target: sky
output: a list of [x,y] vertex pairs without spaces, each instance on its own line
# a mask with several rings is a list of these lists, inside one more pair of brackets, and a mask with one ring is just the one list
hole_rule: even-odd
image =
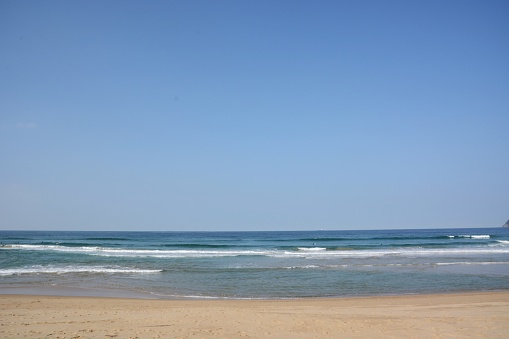
[[509,217],[509,7],[508,1],[463,0],[433,1],[263,1],[5,1],[0,1],[0,230],[108,230],[207,231],[501,227]]

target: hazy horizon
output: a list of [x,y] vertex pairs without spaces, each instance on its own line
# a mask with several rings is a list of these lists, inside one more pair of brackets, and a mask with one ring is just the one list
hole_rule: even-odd
[[479,227],[447,227],[425,228],[365,228],[351,229],[347,228],[329,229],[278,229],[272,230],[268,229],[262,230],[249,230],[251,229],[235,230],[231,229],[227,230],[216,229],[212,230],[190,230],[152,229],[143,230],[135,229],[131,230],[117,229],[107,229],[101,230],[95,229],[91,230],[85,229],[0,229],[0,231],[7,232],[84,232],[98,232],[111,233],[128,232],[141,233],[146,232],[151,233],[209,233],[207,232],[216,233],[255,232],[337,232],[346,232],[367,231],[365,232],[374,231],[410,231],[414,230],[418,231],[429,230],[458,230],[463,229],[467,230],[474,229],[478,230],[487,229],[493,229],[504,228],[501,226],[481,226]]

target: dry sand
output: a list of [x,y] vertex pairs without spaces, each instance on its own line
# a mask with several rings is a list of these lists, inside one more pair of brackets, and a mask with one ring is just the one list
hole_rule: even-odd
[[262,338],[448,338],[509,338],[509,292],[481,293],[334,299],[266,300],[150,300],[109,298],[0,295],[0,338],[211,338],[235,338],[239,337]]

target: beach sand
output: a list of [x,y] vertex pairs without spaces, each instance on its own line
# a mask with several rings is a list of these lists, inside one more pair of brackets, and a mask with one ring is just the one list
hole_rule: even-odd
[[426,338],[509,338],[509,292],[481,293],[330,299],[267,300],[160,300],[54,296],[0,295],[0,338],[230,338]]

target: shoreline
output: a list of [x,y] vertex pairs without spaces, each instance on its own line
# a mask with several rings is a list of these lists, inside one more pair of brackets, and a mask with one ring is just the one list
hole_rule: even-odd
[[10,286],[8,287],[0,287],[0,296],[5,295],[47,296],[54,297],[80,297],[103,298],[116,298],[148,300],[155,300],[162,299],[152,294],[124,289],[89,288],[64,286],[33,286],[29,287],[25,286]]
[[[509,290],[477,291],[469,291],[447,292],[440,293],[436,292],[430,293],[400,294],[385,294],[369,295],[347,296],[306,297],[282,298],[239,298],[188,296],[180,296],[160,298],[149,293],[133,293],[126,291],[118,293],[106,290],[93,290],[101,292],[86,293],[86,292],[74,294],[74,289],[88,291],[88,289],[76,288],[67,288],[73,290],[73,294],[66,293],[54,294],[48,291],[48,293],[38,293],[35,291],[28,293],[14,293],[18,291],[12,291],[12,293],[4,293],[3,288],[0,288],[0,298],[9,297],[32,298],[81,299],[130,300],[144,302],[142,301],[171,302],[287,302],[300,302],[327,301],[381,299],[392,299],[449,297],[459,297],[495,295],[507,295],[509,299]],[[19,289],[14,287],[12,289]]]
[[283,299],[267,300],[211,299],[141,299],[109,297],[72,296],[0,295],[0,336],[12,338],[58,336],[66,338],[102,338],[106,336],[124,338],[167,337],[185,338],[194,336],[231,338],[244,337],[258,338],[271,337],[315,338],[320,337],[380,337],[387,338],[412,337],[505,338],[509,332],[509,291],[454,293],[443,294],[325,298]]
[[433,292],[408,293],[392,294],[370,294],[304,297],[283,297],[279,298],[233,297],[199,296],[160,295],[149,292],[137,291],[127,289],[101,288],[91,288],[64,286],[0,286],[0,296],[9,295],[25,296],[72,297],[109,298],[123,299],[156,300],[202,300],[206,301],[223,300],[255,301],[300,300],[344,299],[382,298],[386,297],[427,296],[456,295],[463,295],[483,293],[509,293],[509,289],[485,290],[478,290]]

